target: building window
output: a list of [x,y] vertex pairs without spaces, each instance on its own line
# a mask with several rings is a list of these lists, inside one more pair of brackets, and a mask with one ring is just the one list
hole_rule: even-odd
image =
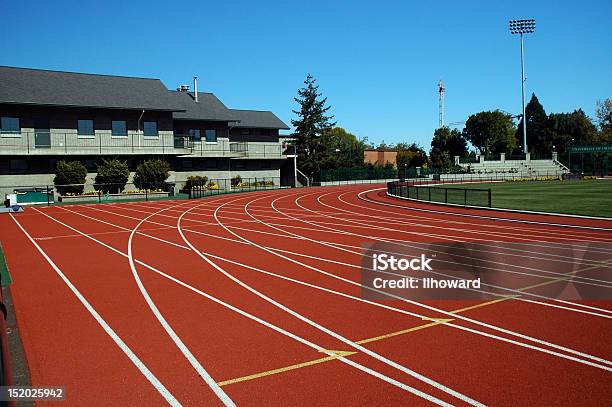
[[189,135],[192,141],[200,141],[201,139],[201,131],[198,129],[189,129]]
[[210,160],[206,160],[206,167],[210,169],[215,168],[217,168],[217,161],[214,159],[208,159]]
[[158,127],[157,122],[153,121],[145,121],[143,124],[144,133],[143,133],[145,137],[157,137],[158,135]]
[[234,160],[235,166],[234,168],[238,169],[242,169],[246,166],[245,165],[244,161],[240,160],[236,160],[235,162]]
[[245,136],[249,136],[250,134],[250,129],[241,129],[240,131],[240,135]]
[[268,160],[263,160],[261,163],[261,168],[264,169],[271,169],[271,162]]
[[205,132],[206,142],[217,142],[217,131],[214,129],[206,129]]
[[112,136],[121,137],[126,137],[127,135],[127,122],[125,121],[112,121]]
[[13,117],[4,117],[4,116],[0,118],[0,132],[3,134],[15,134],[19,135],[21,131],[19,118]]
[[12,171],[21,171],[28,170],[29,168],[29,161],[25,159],[11,159],[9,162],[9,169]]
[[89,120],[85,119],[87,120],[78,120],[77,123],[77,132],[79,136],[94,136],[94,124],[93,120]]
[[269,136],[270,134],[270,133],[269,129],[260,129],[259,133],[260,133],[261,136]]

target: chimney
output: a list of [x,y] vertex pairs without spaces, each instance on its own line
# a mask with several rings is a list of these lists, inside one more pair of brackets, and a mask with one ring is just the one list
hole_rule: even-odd
[[184,85],[179,85],[181,86],[177,88],[177,91],[184,92],[188,92],[189,88],[189,85],[188,85],[182,84]]
[[197,83],[198,77],[196,76],[193,77],[194,83],[194,99],[197,104],[198,101],[198,81]]

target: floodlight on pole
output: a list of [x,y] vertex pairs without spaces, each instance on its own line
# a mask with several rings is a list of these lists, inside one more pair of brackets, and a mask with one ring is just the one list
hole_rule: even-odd
[[521,78],[522,100],[523,133],[523,153],[527,154],[526,120],[525,109],[525,87],[524,64],[524,55],[523,34],[532,33],[535,31],[535,19],[518,19],[509,21],[509,27],[511,34],[520,34],[521,54]]

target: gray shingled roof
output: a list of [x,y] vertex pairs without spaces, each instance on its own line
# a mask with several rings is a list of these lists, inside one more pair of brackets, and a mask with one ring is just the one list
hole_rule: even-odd
[[165,85],[158,79],[102,75],[43,70],[0,66],[0,103],[30,104],[64,106],[94,107],[155,110],[175,111],[180,109],[168,95],[168,91]]
[[173,113],[174,120],[201,120],[224,121],[232,121],[237,120],[236,116],[212,93],[198,92],[198,103],[195,102],[192,93],[177,91],[167,91],[174,103],[181,107],[183,111]]
[[240,122],[233,127],[258,128],[281,129],[289,130],[289,127],[270,111],[241,110],[237,109],[229,109],[237,118]]

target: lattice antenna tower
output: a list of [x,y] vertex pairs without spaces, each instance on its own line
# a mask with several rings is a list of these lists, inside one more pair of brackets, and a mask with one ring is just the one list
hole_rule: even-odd
[[439,99],[439,128],[440,128],[444,126],[445,106],[444,108],[445,90],[444,84],[441,78],[438,85]]

